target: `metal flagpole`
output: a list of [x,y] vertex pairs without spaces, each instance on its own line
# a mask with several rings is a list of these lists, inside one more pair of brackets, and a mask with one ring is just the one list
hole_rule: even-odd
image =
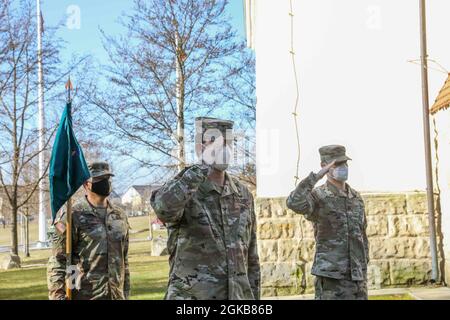
[[182,80],[182,68],[181,64],[185,58],[180,36],[178,32],[178,22],[174,21],[176,26],[175,35],[176,53],[175,57],[176,73],[176,95],[177,117],[177,136],[179,145],[178,148],[177,155],[179,163],[178,164],[178,170],[180,171],[184,169],[186,160],[185,157],[185,135],[184,131],[185,127],[184,118],[184,103],[182,93],[184,90]]
[[426,20],[426,7],[425,0],[419,0],[420,4],[420,24],[421,52],[422,89],[423,115],[424,144],[425,148],[426,177],[427,183],[427,190],[428,210],[429,220],[430,242],[430,247],[432,262],[432,269],[431,280],[437,283],[439,275],[436,239],[435,220],[433,179],[432,170],[430,135],[429,104],[428,81],[428,66]]
[[[39,177],[43,177],[45,173],[45,154],[44,150],[45,146],[45,118],[44,107],[43,84],[42,50],[42,20],[40,0],[37,0],[37,39],[38,53],[37,51],[38,59],[38,94],[39,134]],[[39,186],[39,237],[38,246],[43,247],[47,247],[47,226],[45,190],[45,179],[41,179]]]

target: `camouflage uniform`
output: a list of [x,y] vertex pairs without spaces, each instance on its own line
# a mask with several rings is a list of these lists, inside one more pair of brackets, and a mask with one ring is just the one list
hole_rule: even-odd
[[207,172],[203,166],[195,165],[185,169],[153,194],[151,200],[152,206],[160,220],[166,224],[169,233],[168,244],[170,271],[168,287],[165,299],[220,300],[260,299],[260,270],[256,236],[256,220],[252,195],[246,187],[235,178],[226,173],[224,186],[220,187],[207,179]]
[[[368,241],[366,233],[366,222],[364,202],[360,194],[346,184],[346,192],[340,190],[328,181],[322,186],[314,188],[319,179],[315,173],[311,173],[308,177],[304,179],[290,195],[287,200],[287,206],[294,211],[303,215],[313,223],[316,245],[316,250],[314,262],[311,273],[317,276],[315,284],[316,290],[316,299],[367,299],[367,264],[369,260]],[[341,161],[350,160],[345,155],[345,148],[338,146],[330,146],[321,150],[322,162],[327,163],[334,159]]]
[[[128,299],[130,291],[130,278],[128,264],[129,227],[126,215],[120,209],[113,207],[109,202],[104,216],[84,198],[73,207],[72,224],[72,265],[76,265],[79,272],[77,279],[81,288],[72,290],[72,299],[76,300],[101,299]],[[66,257],[66,231],[65,214],[64,212],[57,217],[53,226],[53,253],[49,260],[47,268],[47,275],[49,294],[51,300],[65,299],[66,277],[67,262]],[[94,179],[98,177],[92,169]]]

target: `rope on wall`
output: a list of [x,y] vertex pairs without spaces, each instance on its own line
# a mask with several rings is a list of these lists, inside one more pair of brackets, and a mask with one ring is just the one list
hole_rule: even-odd
[[294,179],[294,185],[296,186],[298,182],[299,178],[300,151],[300,142],[298,120],[298,108],[300,95],[299,86],[299,82],[296,63],[295,59],[294,40],[294,17],[293,4],[293,0],[289,0],[290,8],[289,16],[290,16],[291,37],[290,42],[291,46],[290,51],[292,62],[294,76],[296,88],[296,96],[294,108],[292,113],[293,115],[295,126],[297,145],[297,150],[296,169]]
[[[300,153],[300,140],[298,120],[298,109],[300,97],[299,80],[295,58],[294,41],[294,21],[293,0],[289,0],[290,9],[289,13],[290,19],[290,53],[292,60],[292,64],[293,70],[296,89],[296,96],[294,108],[292,113],[294,120],[296,134],[297,150],[296,169],[294,177],[294,185],[297,186],[299,179]],[[300,250],[300,246],[304,243],[303,217],[299,217],[300,237],[299,241],[295,244],[296,252],[301,252],[296,263],[297,268],[296,273],[295,288],[297,292],[299,285],[302,289],[300,293],[304,293],[306,289],[306,266],[307,260],[303,256],[305,250]]]

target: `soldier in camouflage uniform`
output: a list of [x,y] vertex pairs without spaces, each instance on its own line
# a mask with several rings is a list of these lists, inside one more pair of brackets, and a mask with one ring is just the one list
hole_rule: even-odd
[[[362,300],[367,299],[367,264],[369,260],[368,241],[366,233],[366,222],[364,202],[359,193],[353,189],[345,182],[348,176],[347,160],[352,160],[345,155],[345,147],[337,145],[321,147],[319,151],[321,156],[322,168],[317,174],[312,172],[308,177],[304,179],[290,195],[287,200],[287,206],[295,212],[301,214],[313,223],[316,243],[316,250],[314,262],[311,273],[316,276],[315,283],[315,297],[320,300],[341,299],[358,299]],[[327,183],[314,189],[315,184],[327,174]]]
[[[94,162],[89,167],[92,176],[84,185],[86,195],[81,201],[73,206],[72,233],[72,266],[76,267],[76,278],[77,288],[72,289],[72,300],[93,300],[100,299],[105,300],[128,299],[130,292],[130,279],[128,265],[128,259],[129,227],[126,215],[118,208],[112,206],[107,197],[111,191],[110,177],[114,175],[109,171],[109,164],[102,162]],[[66,272],[67,268],[66,251],[66,233],[65,212],[62,212],[54,222],[53,253],[48,262],[47,275],[49,294],[50,300],[61,300],[66,299]]]
[[219,300],[260,299],[260,270],[256,236],[256,220],[252,193],[234,177],[225,172],[230,158],[230,149],[232,122],[209,118],[196,118],[196,150],[201,162],[183,170],[161,188],[152,194],[151,203],[159,219],[165,223],[168,228],[168,248],[170,256],[170,275],[165,299]]

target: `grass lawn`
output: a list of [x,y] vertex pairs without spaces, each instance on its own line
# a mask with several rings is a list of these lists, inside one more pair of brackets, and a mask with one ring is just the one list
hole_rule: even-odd
[[[167,285],[168,266],[167,257],[154,257],[150,256],[150,242],[146,241],[140,242],[135,242],[132,240],[144,240],[148,238],[149,234],[149,217],[147,216],[129,218],[129,222],[131,227],[130,234],[130,249],[129,258],[131,277],[131,299],[162,299]],[[19,270],[0,271],[0,299],[47,299],[46,268],[46,264],[51,252],[50,250],[31,250],[31,257],[27,258],[23,257],[23,253],[20,252],[23,268]],[[8,226],[6,229],[0,228],[0,245],[10,245],[11,230]],[[30,225],[30,242],[38,240],[38,226],[37,221],[33,221]],[[153,236],[165,235],[167,231],[154,231]],[[0,262],[6,254],[0,253]]]
[[[129,258],[131,277],[131,299],[136,299],[143,300],[148,299],[152,300],[157,299],[162,299],[164,295],[167,283],[168,267],[167,257],[154,257],[150,256],[150,242],[132,242],[130,245],[130,251]],[[30,258],[22,258],[22,269],[18,270],[0,271],[0,300],[7,299],[18,299],[23,300],[34,299],[47,299],[46,269],[45,265],[50,254],[50,250],[32,250]],[[5,254],[0,254],[0,260],[2,260]]]

